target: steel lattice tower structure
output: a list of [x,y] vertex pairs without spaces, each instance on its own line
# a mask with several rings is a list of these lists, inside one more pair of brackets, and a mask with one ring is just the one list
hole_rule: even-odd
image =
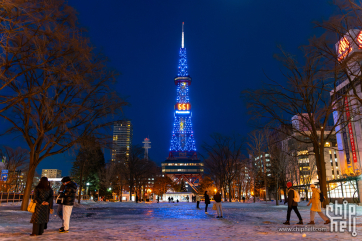
[[177,92],[176,103],[174,107],[174,120],[169,156],[166,161],[162,163],[162,172],[170,176],[175,181],[179,181],[184,180],[187,187],[189,186],[197,192],[197,186],[201,178],[204,171],[203,163],[198,159],[196,151],[194,135],[191,117],[192,119],[191,105],[189,97],[189,88],[192,80],[188,73],[188,70],[186,54],[186,49],[184,46],[184,23],[182,23],[182,39],[179,54],[178,74],[174,81],[174,82],[177,87]]

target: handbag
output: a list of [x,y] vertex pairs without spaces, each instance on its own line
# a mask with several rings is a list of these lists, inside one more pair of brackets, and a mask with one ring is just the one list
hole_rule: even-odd
[[36,212],[35,211],[36,204],[33,200],[32,198],[28,206],[27,211],[32,213]]
[[217,210],[216,203],[214,203],[212,209],[213,210]]
[[58,195],[56,199],[56,203],[59,204],[63,204],[63,202],[64,198],[60,198],[60,195]]

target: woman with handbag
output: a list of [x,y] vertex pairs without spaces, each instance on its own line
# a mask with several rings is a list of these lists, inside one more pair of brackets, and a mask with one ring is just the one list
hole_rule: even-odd
[[205,213],[208,214],[207,210],[208,206],[210,203],[210,199],[208,193],[207,195],[207,191],[206,190],[204,194],[205,200]]
[[53,192],[49,186],[47,177],[42,177],[39,183],[36,187],[34,191],[34,200],[33,200],[36,205],[35,210],[31,218],[30,223],[33,223],[33,229],[32,234],[29,235],[33,236],[42,235],[44,231],[44,227],[45,225],[49,220],[49,216],[48,212],[49,208],[49,204],[52,202],[53,196]]

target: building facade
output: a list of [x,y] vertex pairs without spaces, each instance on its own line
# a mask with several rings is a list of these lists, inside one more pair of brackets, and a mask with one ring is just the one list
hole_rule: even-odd
[[166,161],[162,163],[162,173],[167,175],[174,181],[179,182],[184,181],[189,191],[192,189],[197,192],[197,186],[201,179],[204,169],[203,163],[199,159],[197,156],[191,117],[192,119],[191,105],[189,95],[189,87],[191,84],[192,80],[188,73],[186,53],[186,49],[184,46],[184,23],[182,23],[182,36],[181,47],[179,53],[179,57],[178,74],[174,81],[177,90],[176,103],[174,106],[174,121],[169,155]]
[[116,161],[117,158],[125,160],[127,160],[129,156],[132,143],[133,131],[133,127],[131,121],[127,120],[121,120],[123,121],[118,121],[114,122],[113,135],[112,159],[112,161]]
[[338,60],[341,66],[345,66],[346,74],[346,79],[338,82],[336,88],[330,92],[332,101],[337,102],[338,107],[334,114],[335,124],[340,123],[336,129],[337,133],[338,151],[342,161],[341,169],[347,174],[353,176],[361,174],[362,156],[362,125],[361,112],[362,108],[360,103],[356,100],[355,91],[359,99],[362,98],[360,78],[355,78],[361,75],[360,66],[361,68],[362,38],[362,30],[354,29],[347,32],[336,44],[336,51],[338,55]]
[[42,172],[41,177],[54,178],[59,178],[63,177],[61,175],[62,171],[57,169],[42,169]]

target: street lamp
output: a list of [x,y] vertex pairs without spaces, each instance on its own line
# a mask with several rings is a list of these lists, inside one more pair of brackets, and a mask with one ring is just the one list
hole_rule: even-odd
[[86,183],[87,186],[86,191],[86,195],[88,195],[88,190],[90,183]]

